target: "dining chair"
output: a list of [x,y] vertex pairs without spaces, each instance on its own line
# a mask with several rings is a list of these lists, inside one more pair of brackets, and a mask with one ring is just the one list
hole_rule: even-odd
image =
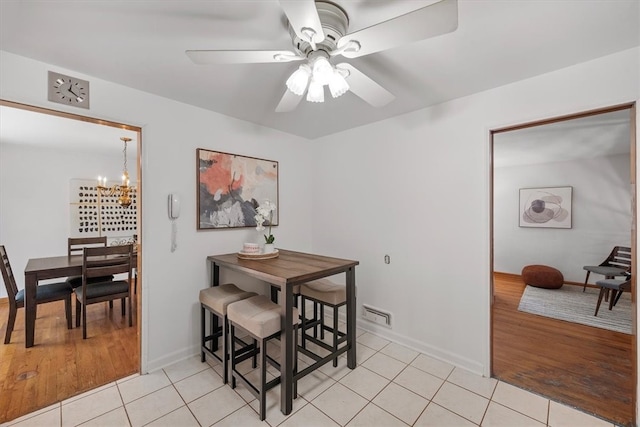
[[[83,249],[86,247],[107,247],[107,239],[106,235],[101,237],[92,237],[68,238],[68,256],[78,255],[82,255]],[[82,276],[72,276],[67,278],[67,282],[74,289],[82,285]],[[95,278],[90,282],[102,282],[112,280],[114,276],[107,276],[103,277]]]
[[[4,245],[0,245],[0,256],[2,260],[0,267],[8,296],[9,304],[9,314],[5,336],[4,344],[9,344],[12,332],[14,328],[17,311],[18,308],[24,307],[25,298],[24,289],[18,291],[17,286]],[[40,304],[63,300],[65,301],[65,314],[67,322],[67,328],[72,330],[71,298],[72,288],[65,282],[55,283],[40,285],[36,289],[36,304]]]
[[[603,297],[609,297],[609,310],[612,310],[613,306],[615,306],[623,293],[623,292],[631,290],[631,277],[630,275],[623,279],[605,279],[596,282],[596,285],[600,287],[600,291],[594,316],[597,316]],[[608,291],[612,291],[610,296]]]
[[584,266],[583,269],[587,271],[583,288],[583,292],[585,291],[589,277],[591,272],[605,276],[605,279],[615,279],[616,276],[626,276],[631,271],[631,248],[622,246],[615,246],[607,258],[603,262],[598,265]]
[[[133,245],[84,248],[83,253],[82,276],[82,285],[74,290],[76,297],[76,326],[80,326],[80,316],[82,316],[83,334],[83,340],[87,337],[86,309],[88,305],[105,301],[112,301],[116,299],[128,300],[128,316],[129,326],[133,326],[132,317],[131,288],[133,257]],[[110,280],[103,282],[92,282],[91,279],[110,276],[127,273],[127,280]],[[125,306],[123,302],[122,307],[122,315],[125,316]]]

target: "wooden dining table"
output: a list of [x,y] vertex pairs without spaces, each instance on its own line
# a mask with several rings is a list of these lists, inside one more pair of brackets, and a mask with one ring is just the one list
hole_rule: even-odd
[[355,266],[360,263],[356,261],[287,250],[279,249],[277,258],[267,259],[240,259],[237,253],[210,256],[206,258],[211,264],[211,286],[220,286],[220,267],[245,274],[268,283],[280,289],[281,297],[278,302],[283,308],[283,328],[281,334],[281,410],[284,415],[291,414],[293,403],[293,382],[305,374],[294,372],[294,342],[293,313],[294,301],[293,290],[294,286],[318,279],[338,274],[345,273],[346,297],[346,330],[347,334],[346,347],[342,349],[347,352],[347,366],[351,369],[356,368],[356,305]]
[[[25,313],[25,347],[28,348],[34,346],[35,323],[37,312],[36,295],[36,291],[39,281],[43,280],[82,275],[83,255],[73,255],[71,256],[62,256],[38,258],[33,258],[29,259],[24,271],[25,277],[25,299],[24,303]],[[134,248],[134,255],[133,264],[136,265],[137,261],[137,255]]]

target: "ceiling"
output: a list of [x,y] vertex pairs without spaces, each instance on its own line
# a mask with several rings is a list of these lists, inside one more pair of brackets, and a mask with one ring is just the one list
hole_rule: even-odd
[[[346,60],[394,94],[397,98],[385,107],[375,109],[351,93],[317,104],[302,101],[294,111],[282,114],[274,111],[285,90],[284,81],[298,67],[297,63],[218,65],[195,65],[185,54],[185,50],[215,49],[290,50],[291,43],[286,26],[286,19],[278,1],[252,0],[173,1],[167,0],[125,1],[1,0],[0,5],[0,49],[51,64],[54,71],[61,67],[310,139],[316,138],[430,106],[634,47],[640,44],[640,3],[636,0],[554,0],[458,0],[458,29],[454,32],[359,58]],[[351,32],[430,4],[434,0],[337,0],[349,15]]]
[[624,154],[629,155],[631,146],[631,113],[629,109],[621,110],[567,120],[509,131],[494,134],[493,163],[496,168],[556,162],[564,162],[580,159],[594,158]]
[[122,155],[123,143],[119,138],[128,136],[132,140],[127,146],[127,154],[130,158],[135,158],[137,151],[137,133],[133,131],[58,116],[5,106],[0,106],[0,143],[26,145],[58,150],[62,150],[78,152],[89,152],[102,155]]

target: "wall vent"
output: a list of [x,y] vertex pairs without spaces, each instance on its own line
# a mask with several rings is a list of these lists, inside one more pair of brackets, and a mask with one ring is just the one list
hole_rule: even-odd
[[392,316],[390,312],[385,311],[365,304],[363,304],[363,318],[372,322],[378,324],[391,328],[391,320]]

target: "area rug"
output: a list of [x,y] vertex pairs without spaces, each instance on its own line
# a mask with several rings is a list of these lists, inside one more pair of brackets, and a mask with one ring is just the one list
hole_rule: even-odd
[[610,312],[608,308],[609,302],[602,301],[597,318],[594,314],[598,299],[599,289],[589,288],[583,293],[582,286],[564,285],[559,289],[547,289],[534,287],[527,285],[519,304],[518,310],[538,315],[624,333],[631,334],[632,317],[630,293],[625,292]]

